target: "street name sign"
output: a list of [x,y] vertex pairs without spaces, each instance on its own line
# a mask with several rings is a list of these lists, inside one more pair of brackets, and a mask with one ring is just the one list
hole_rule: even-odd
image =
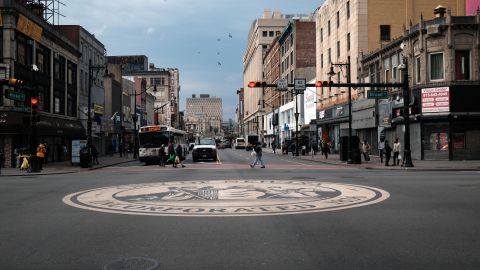
[[303,94],[306,89],[306,79],[294,79],[294,89],[297,95],[298,94]]
[[281,91],[285,91],[288,90],[288,84],[286,79],[279,79],[277,82],[277,90]]
[[388,97],[388,91],[375,91],[371,90],[367,92],[367,98],[370,99],[387,99]]
[[19,101],[25,101],[25,94],[21,92],[7,91],[6,94],[6,98]]
[[281,79],[277,81],[277,90],[280,91],[287,91],[288,89],[288,84],[286,79]]

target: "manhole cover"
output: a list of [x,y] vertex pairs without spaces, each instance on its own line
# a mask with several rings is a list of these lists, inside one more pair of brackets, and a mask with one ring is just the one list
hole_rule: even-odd
[[121,258],[111,262],[103,266],[102,270],[153,270],[159,266],[159,262],[155,260],[150,258],[138,257],[134,257],[132,258]]

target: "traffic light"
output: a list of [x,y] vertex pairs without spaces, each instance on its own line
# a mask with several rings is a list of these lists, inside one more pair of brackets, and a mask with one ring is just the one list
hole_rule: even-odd
[[18,79],[12,78],[11,77],[8,81],[8,83],[10,86],[17,87],[22,87],[24,83],[24,81]]
[[315,83],[315,87],[332,87],[334,84],[334,82],[332,81],[318,81]]
[[252,81],[248,83],[248,87],[250,88],[261,87],[266,87],[267,85],[267,83],[263,81],[264,82],[258,82]]

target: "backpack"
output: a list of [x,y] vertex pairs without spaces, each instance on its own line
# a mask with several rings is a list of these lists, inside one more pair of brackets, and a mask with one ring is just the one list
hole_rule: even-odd
[[262,151],[261,147],[260,146],[256,146],[254,150],[256,153],[257,151],[257,153]]

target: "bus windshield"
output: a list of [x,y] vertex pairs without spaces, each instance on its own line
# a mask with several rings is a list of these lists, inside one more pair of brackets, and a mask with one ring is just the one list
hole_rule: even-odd
[[144,133],[140,133],[139,135],[139,139],[140,147],[143,148],[157,148],[161,147],[162,144],[166,146],[169,142],[169,138],[167,133],[161,132],[148,132]]

